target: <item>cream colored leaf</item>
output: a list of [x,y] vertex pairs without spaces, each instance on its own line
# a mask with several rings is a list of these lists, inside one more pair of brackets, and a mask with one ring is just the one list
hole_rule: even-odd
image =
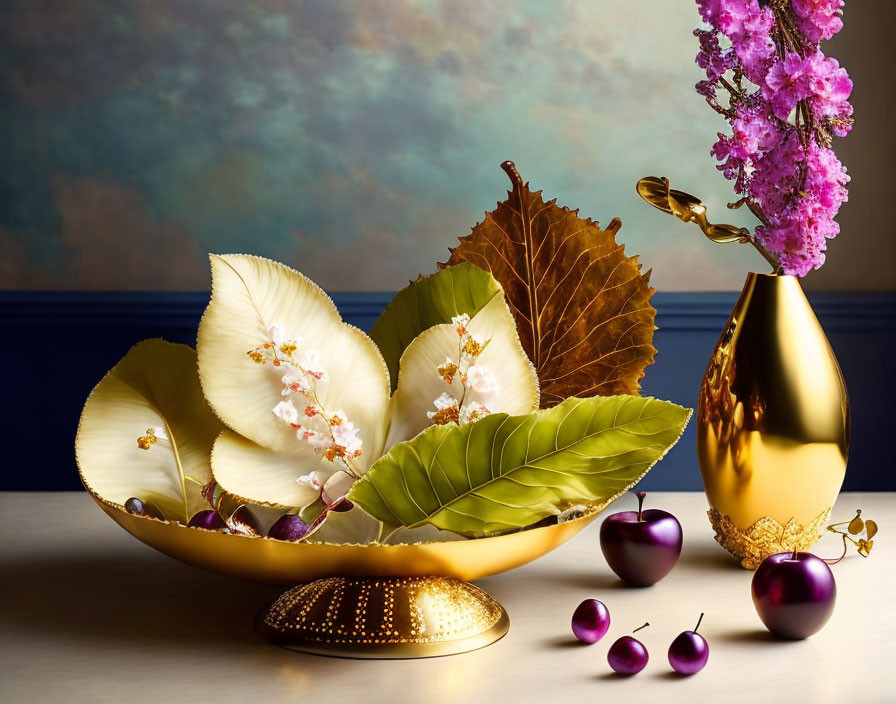
[[307,538],[307,542],[316,543],[349,544],[357,544],[364,545],[375,542],[379,539],[381,528],[381,523],[357,506],[347,511],[330,511],[319,529]]
[[[435,411],[434,400],[444,392],[459,400],[465,395],[458,375],[448,385],[436,370],[449,357],[458,361],[458,335],[454,326],[442,324],[431,327],[423,332],[408,345],[401,358],[398,387],[390,405],[391,424],[386,444],[386,450],[398,443],[412,438],[432,423],[426,412]],[[482,403],[492,411],[518,415],[537,410],[539,403],[538,381],[534,368],[522,348],[516,330],[516,325],[503,296],[495,296],[473,317],[467,328],[473,335],[489,341],[475,364],[488,367],[495,376],[500,388],[497,394],[482,394],[468,389],[463,403]]]
[[[201,392],[196,365],[196,353],[189,347],[151,338],[138,344],[102,379],[90,395],[83,410],[76,440],[76,456],[82,480],[89,490],[106,500],[121,505],[130,497],[162,496],[179,506],[179,513],[166,518],[185,521],[197,510],[207,507],[199,492],[199,486],[211,480],[209,457],[212,445],[222,426],[209,408]],[[140,437],[153,437],[143,442],[147,449],[137,446]],[[182,484],[181,473],[192,480]]]
[[306,542],[342,544],[359,544],[364,545],[374,543],[389,545],[442,542],[464,540],[465,537],[453,532],[439,529],[432,525],[419,526],[414,528],[401,527],[383,532],[381,523],[357,506],[346,512],[330,511],[320,528]]
[[213,285],[212,298],[200,324],[198,336],[199,366],[203,389],[213,409],[230,428],[262,446],[276,451],[302,454],[303,446],[289,425],[274,416],[272,409],[282,399],[284,368],[252,363],[246,353],[269,341],[271,326],[282,325],[285,338],[302,337],[299,350],[317,349],[330,380],[320,388],[319,398],[324,407],[332,411],[341,410],[359,430],[363,444],[362,455],[352,463],[360,471],[364,471],[383,452],[390,385],[386,366],[376,346],[366,334],[342,321],[333,303],[318,286],[301,274],[281,264],[249,255],[211,255]]
[[334,464],[320,458],[307,444],[298,452],[285,453],[265,448],[238,434],[225,429],[215,441],[211,462],[214,478],[222,488],[242,501],[288,509],[305,506],[318,499],[320,492],[309,485],[297,481],[300,476],[316,471],[320,473],[322,483],[337,468]]
[[330,504],[345,496],[353,484],[356,479],[345,471],[339,470],[330,475],[324,484],[322,494],[325,501]]

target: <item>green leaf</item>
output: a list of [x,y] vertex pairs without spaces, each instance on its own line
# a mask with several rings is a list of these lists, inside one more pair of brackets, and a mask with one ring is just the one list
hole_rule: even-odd
[[624,396],[570,398],[553,408],[519,416],[496,413],[466,426],[433,426],[408,442],[398,444],[376,462],[348,494],[348,498],[388,525],[414,527],[429,524],[470,537],[481,536],[521,528],[575,504],[585,503],[601,509],[640,480],[679,438],[690,417],[691,410],[652,397]]
[[394,393],[398,382],[399,361],[406,347],[423,331],[438,324],[450,323],[452,317],[465,313],[472,317],[496,295],[501,294],[501,287],[491,274],[467,262],[456,266],[448,267],[435,274],[420,278],[399,292],[382,313],[372,327],[370,335],[379,348],[387,364]]

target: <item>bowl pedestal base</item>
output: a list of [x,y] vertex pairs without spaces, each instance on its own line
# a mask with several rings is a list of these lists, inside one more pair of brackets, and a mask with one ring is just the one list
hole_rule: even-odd
[[339,657],[379,659],[420,658],[463,653],[490,645],[505,635],[509,627],[509,619],[503,607],[483,590],[467,582],[447,577],[376,577],[368,578],[338,577],[322,578],[288,590],[258,614],[256,630],[269,642],[298,651]]

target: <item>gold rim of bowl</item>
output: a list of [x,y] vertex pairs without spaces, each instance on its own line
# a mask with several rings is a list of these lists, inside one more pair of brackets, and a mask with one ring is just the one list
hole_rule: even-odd
[[290,585],[330,576],[444,576],[469,581],[510,570],[540,557],[568,540],[593,521],[603,507],[585,515],[565,522],[492,537],[456,541],[387,545],[376,544],[366,545],[287,542],[269,538],[226,534],[130,514],[121,507],[91,493],[92,497],[107,515],[133,536],[161,552],[187,564],[233,577],[264,583]]

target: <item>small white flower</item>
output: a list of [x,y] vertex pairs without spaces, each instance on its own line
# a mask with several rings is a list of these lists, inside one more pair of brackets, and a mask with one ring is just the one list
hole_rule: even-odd
[[490,409],[481,404],[468,404],[460,411],[459,418],[459,424],[466,424],[478,420],[491,413]]
[[339,424],[331,427],[332,432],[335,443],[345,448],[345,455],[350,458],[356,457],[360,454],[362,446],[362,441],[358,434],[360,430],[350,422],[345,420]]
[[320,491],[323,485],[322,476],[319,471],[313,471],[308,474],[299,476],[296,480],[300,485],[306,485],[315,490]]
[[287,338],[285,327],[282,323],[273,323],[267,330],[270,339],[274,346],[274,355],[279,357],[278,352],[286,357],[290,357],[297,347],[302,341],[303,337],[297,337]]
[[305,395],[310,390],[306,379],[301,373],[295,373],[289,372],[284,375],[281,380],[284,386],[281,395],[288,395],[291,393],[297,393]]
[[437,411],[427,412],[428,418],[432,419],[437,413],[439,411],[458,406],[459,405],[459,401],[449,394],[443,392],[433,403],[437,410]]
[[457,328],[466,328],[469,324],[471,320],[470,316],[465,313],[460,315],[451,317],[452,324]]
[[319,349],[315,348],[311,348],[306,351],[302,357],[300,365],[308,375],[320,381],[327,381],[328,377],[326,372],[322,365],[320,353]]
[[286,341],[285,334],[285,326],[280,323],[275,323],[268,327],[267,332],[270,339],[278,347]]
[[159,426],[152,429],[157,441],[169,441],[165,426]]
[[318,432],[305,427],[299,427],[296,432],[297,438],[306,442],[312,447],[319,449],[328,449],[333,443],[332,438],[327,434]]
[[495,376],[487,365],[474,365],[469,367],[466,373],[468,387],[482,394],[497,394],[500,390],[500,386]]
[[287,423],[294,425],[298,422],[299,417],[299,413],[293,404],[292,400],[280,401],[274,408],[273,412],[276,416]]
[[437,409],[442,410],[459,404],[458,400],[449,394],[444,392],[433,402]]

